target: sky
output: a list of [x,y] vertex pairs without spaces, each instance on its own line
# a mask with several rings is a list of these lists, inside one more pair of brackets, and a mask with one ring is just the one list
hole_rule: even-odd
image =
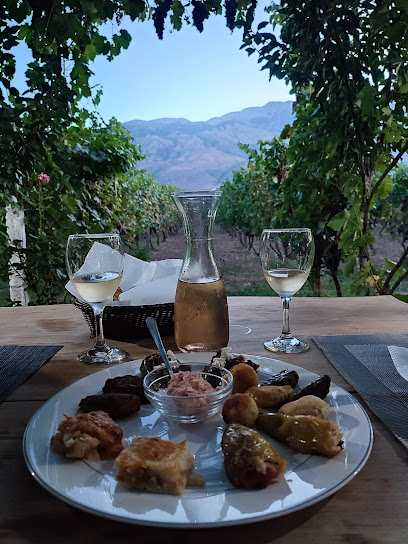
[[[131,45],[110,62],[100,56],[89,66],[94,73],[90,82],[103,88],[103,94],[97,110],[107,122],[113,116],[123,123],[134,119],[151,120],[164,117],[181,117],[193,121],[203,121],[252,106],[262,106],[271,101],[293,100],[288,85],[275,78],[270,81],[268,71],[262,71],[256,53],[249,57],[245,50],[240,50],[242,31],[236,30],[232,33],[226,26],[224,16],[211,16],[204,24],[204,31],[201,35],[196,28],[184,25],[180,31],[169,31],[170,23],[166,22],[166,29],[163,41],[158,39],[152,21],[134,22],[125,19],[119,27],[113,28],[111,23],[105,27],[106,36],[125,27],[132,36]],[[259,20],[267,20],[260,3],[257,16]],[[18,54],[21,62],[27,53],[21,49]],[[22,80],[23,75],[20,69],[17,79]]]

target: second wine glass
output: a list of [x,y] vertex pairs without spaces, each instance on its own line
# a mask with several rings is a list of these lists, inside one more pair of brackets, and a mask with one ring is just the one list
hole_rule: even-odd
[[107,302],[111,300],[119,285],[123,274],[123,252],[119,234],[79,234],[69,236],[66,251],[66,264],[70,280],[81,298],[91,306],[95,315],[97,336],[96,344],[93,348],[78,355],[79,361],[90,364],[95,363],[110,364],[122,361],[128,354],[123,349],[107,346],[104,337],[102,323],[103,310]]
[[309,350],[309,345],[293,336],[290,330],[289,321],[289,304],[292,297],[305,283],[309,275],[314,259],[314,240],[310,229],[306,228],[296,229],[265,229],[262,233],[260,248],[260,255],[261,263],[265,277],[270,286],[281,298],[283,302],[283,326],[281,335],[275,339],[264,342],[264,347],[268,350],[274,352],[297,353]]

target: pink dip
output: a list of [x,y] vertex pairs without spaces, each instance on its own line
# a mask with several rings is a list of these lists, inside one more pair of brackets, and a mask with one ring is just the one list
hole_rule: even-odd
[[194,373],[190,371],[181,371],[173,375],[168,385],[167,394],[173,396],[185,396],[187,397],[216,392],[210,383],[205,380],[201,375],[201,373]]

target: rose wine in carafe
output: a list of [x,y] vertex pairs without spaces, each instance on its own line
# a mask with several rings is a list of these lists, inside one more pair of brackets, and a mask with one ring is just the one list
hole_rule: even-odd
[[221,192],[208,192],[197,192],[177,193],[173,194],[173,198],[182,216],[186,242],[186,251],[180,274],[176,292],[174,321],[176,346],[183,351],[217,351],[228,345],[229,331],[228,309],[224,283],[219,273],[213,256],[212,245],[213,224]]
[[178,347],[188,351],[216,351],[228,345],[228,309],[224,283],[222,279],[213,280],[209,279],[200,283],[191,283],[180,280],[178,282],[175,304],[175,340]]

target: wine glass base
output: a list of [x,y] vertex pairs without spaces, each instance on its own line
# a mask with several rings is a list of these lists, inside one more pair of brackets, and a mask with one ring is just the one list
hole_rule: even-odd
[[278,337],[272,340],[264,342],[264,346],[267,350],[272,352],[287,353],[299,353],[307,351],[310,347],[308,343],[301,341],[294,337],[287,338]]
[[78,356],[78,360],[83,363],[88,364],[114,364],[122,361],[130,355],[125,351],[119,348],[113,348],[106,346],[107,349],[98,350],[100,349],[94,348],[87,351],[81,352]]

